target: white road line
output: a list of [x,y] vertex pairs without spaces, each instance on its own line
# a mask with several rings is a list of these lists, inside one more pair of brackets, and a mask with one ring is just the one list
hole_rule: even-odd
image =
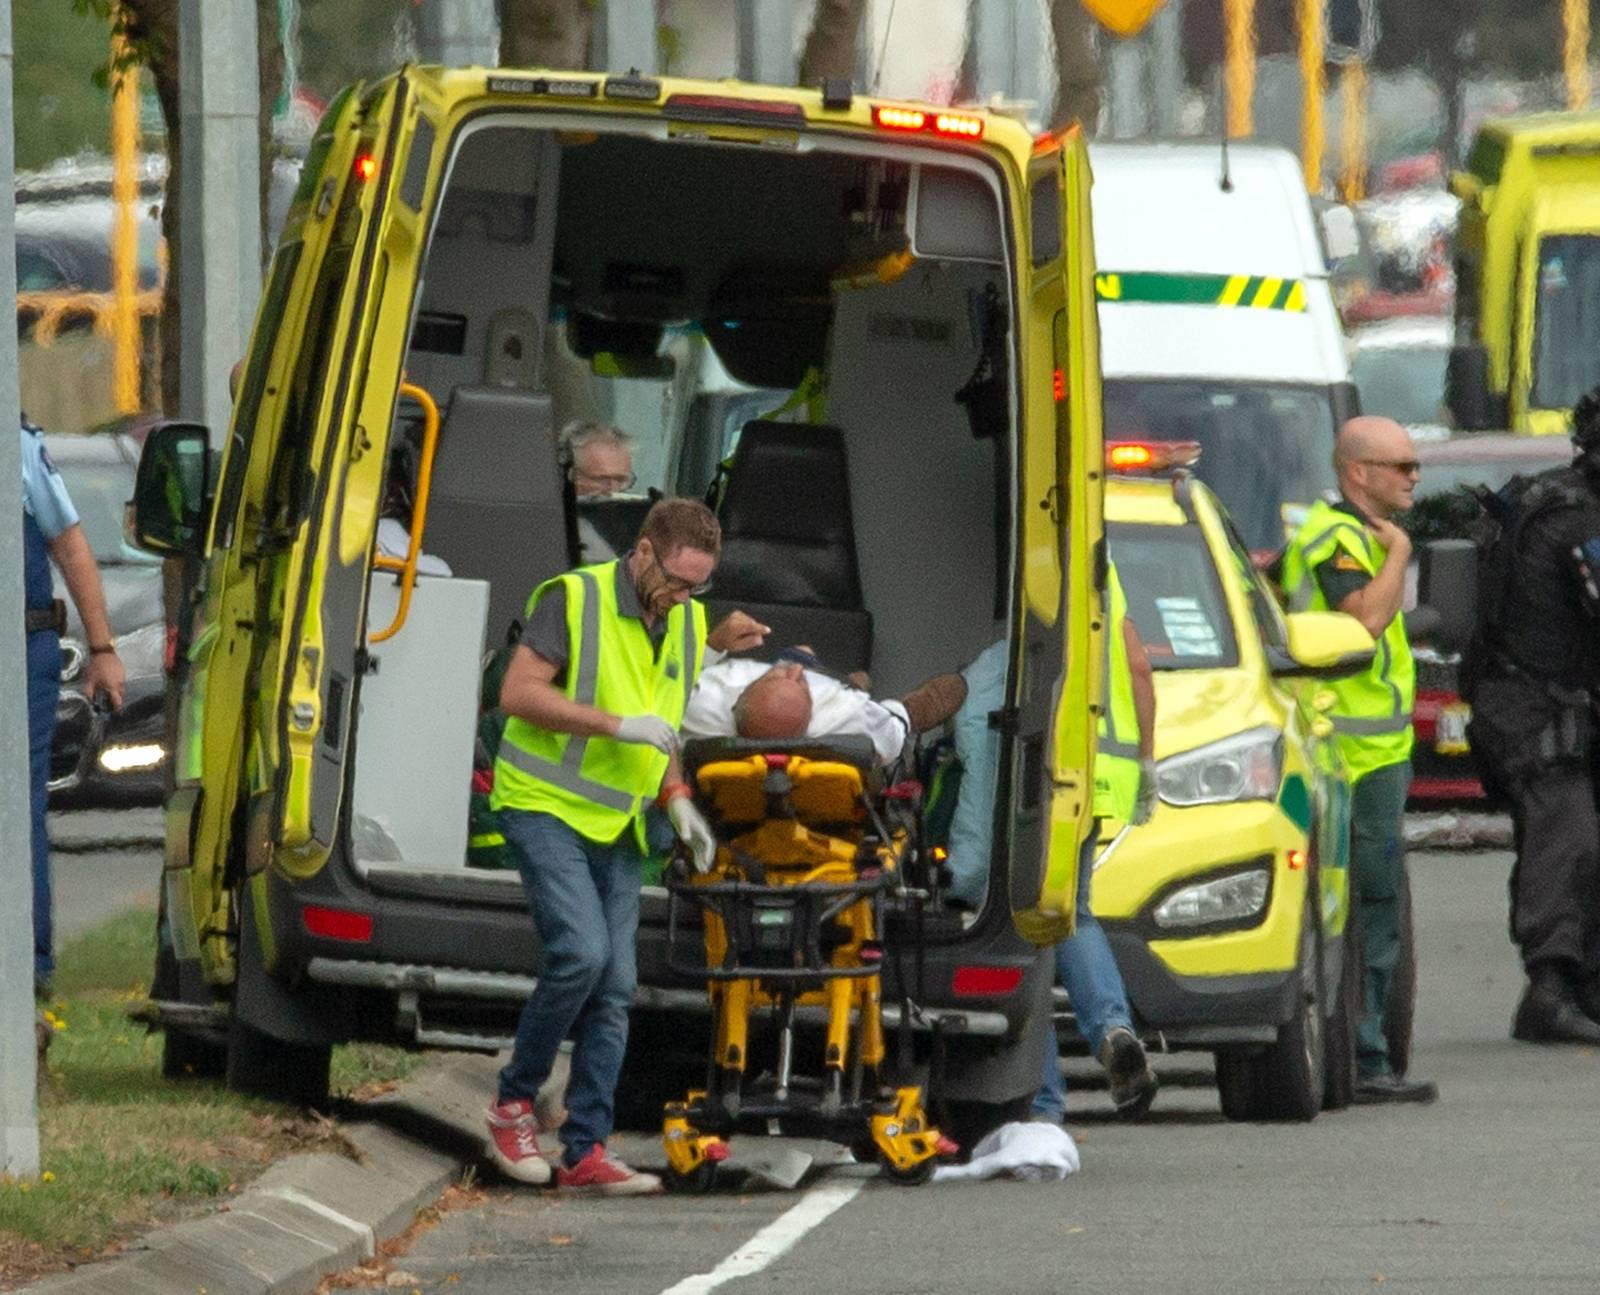
[[867,1183],[864,1179],[821,1184],[811,1190],[794,1206],[760,1230],[750,1241],[727,1257],[711,1271],[685,1278],[664,1291],[661,1295],[705,1295],[732,1280],[758,1273],[794,1246],[805,1234],[855,1197]]

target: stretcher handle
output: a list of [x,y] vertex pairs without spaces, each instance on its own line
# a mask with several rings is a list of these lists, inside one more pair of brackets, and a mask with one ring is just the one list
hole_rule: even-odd
[[416,579],[417,565],[422,549],[434,460],[440,424],[439,412],[435,401],[423,387],[403,381],[399,388],[400,395],[410,397],[421,406],[424,416],[422,452],[406,557],[398,558],[380,554],[373,559],[375,568],[399,573],[401,587],[399,603],[392,623],[382,631],[369,635],[369,642],[378,643],[393,637],[405,623]]

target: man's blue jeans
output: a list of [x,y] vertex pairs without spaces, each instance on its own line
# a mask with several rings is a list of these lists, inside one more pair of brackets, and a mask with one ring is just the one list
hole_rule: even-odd
[[[1131,1013],[1123,980],[1108,941],[1089,905],[1092,868],[1088,864],[1094,853],[1092,844],[1083,852],[1084,866],[1080,866],[1076,899],[1076,925],[1074,934],[1054,947],[1057,976],[1070,997],[1078,1026],[1092,1053],[1096,1056],[1107,1031],[1120,1026],[1131,1029]],[[1058,1121],[1065,1114],[1065,1083],[1052,1030],[1041,1086],[1033,1101],[1033,1114]]]
[[36,983],[48,983],[54,972],[52,893],[47,818],[50,759],[60,689],[61,655],[59,637],[51,631],[38,631],[26,635],[33,895],[34,963]]
[[535,990],[521,1013],[510,1062],[499,1075],[499,1101],[532,1100],[550,1074],[560,1044],[569,1036],[574,1043],[566,1098],[568,1118],[559,1133],[567,1165],[574,1164],[612,1132],[615,1091],[627,1044],[629,1017],[636,981],[636,948],[642,861],[631,827],[613,844],[589,841],[553,815],[507,809],[500,812],[504,833],[515,854],[534,921],[543,945],[543,963]]

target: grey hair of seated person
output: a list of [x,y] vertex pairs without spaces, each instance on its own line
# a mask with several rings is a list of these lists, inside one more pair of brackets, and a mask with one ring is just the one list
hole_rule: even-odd
[[571,457],[575,457],[579,451],[591,445],[613,446],[631,451],[632,437],[618,428],[603,422],[579,419],[569,422],[562,428],[559,439]]
[[791,739],[804,737],[811,719],[812,705],[810,691],[799,668],[787,669],[779,666],[759,676],[747,686],[734,703],[733,712],[736,731],[740,737],[759,740]]

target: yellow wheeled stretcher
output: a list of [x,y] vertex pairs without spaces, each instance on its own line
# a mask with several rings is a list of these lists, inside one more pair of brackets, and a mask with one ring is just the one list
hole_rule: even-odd
[[[706,1191],[729,1152],[728,1138],[739,1128],[779,1127],[784,1133],[842,1141],[860,1156],[875,1156],[889,1180],[910,1185],[929,1180],[937,1157],[957,1150],[928,1120],[919,1085],[888,1082],[881,1001],[884,901],[901,883],[901,865],[914,840],[915,805],[887,793],[869,744],[800,742],[775,744],[731,739],[689,743],[683,755],[696,797],[720,837],[713,869],[698,876],[680,860],[669,871],[669,947],[676,951],[685,913],[698,909],[704,931],[704,967],[714,1020],[708,1086],[666,1106],[664,1125],[669,1188]],[[796,1014],[813,1017],[821,1015],[821,1074],[796,1074]],[[752,1011],[770,1010],[776,1026],[776,1054],[769,1067],[754,1072],[749,1052]]]

